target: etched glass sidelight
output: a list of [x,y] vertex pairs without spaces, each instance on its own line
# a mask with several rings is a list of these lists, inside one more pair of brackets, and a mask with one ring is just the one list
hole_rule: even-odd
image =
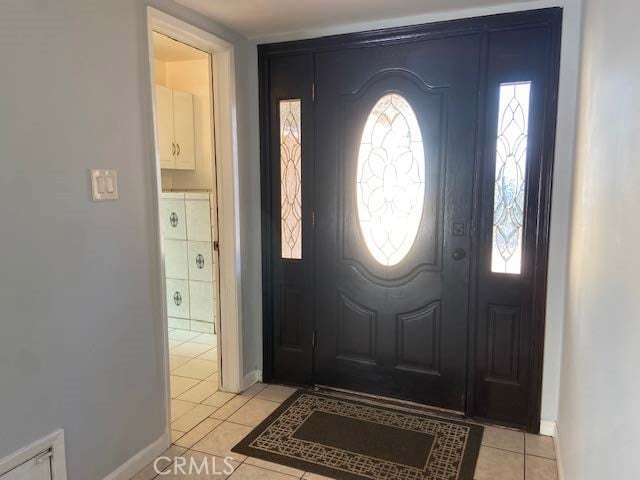
[[301,103],[299,99],[280,101],[280,148],[281,194],[281,231],[282,259],[302,259],[302,212],[301,151]]
[[359,223],[366,246],[376,261],[385,266],[393,266],[402,261],[410,251],[415,241],[422,217],[425,187],[425,160],[421,131],[414,111],[405,98],[394,92],[381,97],[370,112],[365,124],[360,145],[357,170],[357,207]]
[[496,156],[492,248],[492,272],[514,274],[521,274],[525,197],[529,107],[531,82],[500,84]]

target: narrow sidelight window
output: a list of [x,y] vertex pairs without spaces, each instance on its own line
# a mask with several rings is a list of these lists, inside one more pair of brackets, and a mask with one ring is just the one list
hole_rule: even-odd
[[302,222],[301,167],[301,99],[280,100],[280,153],[281,187],[281,229],[282,259],[302,259]]
[[491,272],[513,274],[521,274],[526,178],[526,171],[529,109],[531,82],[500,84],[496,155],[493,223],[492,254]]

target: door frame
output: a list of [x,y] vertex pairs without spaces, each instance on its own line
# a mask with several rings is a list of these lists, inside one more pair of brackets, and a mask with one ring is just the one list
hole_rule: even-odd
[[234,46],[223,39],[152,7],[146,8],[147,18],[147,49],[149,82],[151,94],[149,98],[149,141],[152,146],[154,173],[154,206],[156,213],[154,224],[157,252],[156,259],[160,276],[157,286],[160,290],[162,339],[160,347],[163,357],[163,374],[165,394],[166,432],[169,439],[171,421],[170,410],[168,318],[166,303],[165,248],[161,232],[160,203],[162,188],[158,136],[156,129],[155,84],[152,31],[157,31],[181,42],[211,54],[212,64],[212,94],[213,126],[212,147],[216,179],[216,190],[218,209],[219,249],[218,284],[219,298],[216,324],[218,335],[219,384],[221,390],[239,394],[243,387],[243,364],[241,298],[241,262],[240,239],[238,154],[238,137]]
[[[531,373],[527,430],[537,434],[540,428],[542,395],[542,382],[546,313],[547,286],[552,184],[554,165],[560,67],[560,42],[562,26],[562,7],[542,8],[416,25],[342,34],[310,39],[258,45],[260,156],[261,179],[262,227],[263,341],[263,379],[268,382],[273,378],[273,327],[272,298],[273,294],[272,275],[272,250],[271,169],[269,123],[269,59],[281,55],[324,52],[329,50],[407,43],[448,36],[481,33],[489,29],[509,29],[519,25],[548,24],[552,35],[550,55],[552,64],[549,70],[550,88],[545,109],[545,129],[543,135],[540,187],[540,204],[544,208],[537,210],[538,226],[535,248],[535,270],[533,278],[533,329],[531,346]],[[478,221],[480,197],[477,187],[484,157],[484,144],[482,140],[486,122],[482,113],[487,96],[482,72],[479,87],[479,117],[476,135],[478,139],[474,162],[473,216],[471,241],[472,261],[469,276],[469,298],[466,399],[466,415],[473,418],[476,380],[474,360],[475,352],[472,347],[476,332],[474,319],[477,301],[477,254],[479,235]],[[487,45],[482,45],[481,55],[486,54]]]

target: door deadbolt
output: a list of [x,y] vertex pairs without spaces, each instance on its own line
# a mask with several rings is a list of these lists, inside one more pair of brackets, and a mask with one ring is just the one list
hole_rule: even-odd
[[452,260],[458,261],[464,259],[466,256],[466,251],[462,248],[455,248],[450,256],[454,259]]

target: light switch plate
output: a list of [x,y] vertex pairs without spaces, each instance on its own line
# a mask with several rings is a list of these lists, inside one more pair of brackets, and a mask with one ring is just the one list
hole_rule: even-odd
[[91,172],[92,194],[93,200],[96,201],[115,200],[119,198],[118,194],[117,171],[113,169],[92,169]]

